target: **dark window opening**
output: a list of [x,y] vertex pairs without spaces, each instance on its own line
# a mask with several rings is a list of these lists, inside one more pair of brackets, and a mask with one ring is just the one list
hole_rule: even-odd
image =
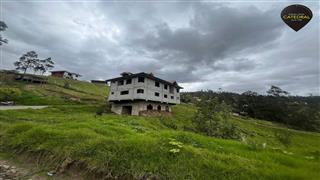
[[171,94],[174,93],[174,87],[170,86],[169,89],[169,91]]
[[139,94],[143,94],[144,93],[144,89],[137,89],[137,93]]
[[131,84],[132,83],[132,79],[127,79],[126,82],[126,84]]
[[119,80],[121,81],[118,81],[118,86],[124,85],[124,81],[123,80]]
[[159,111],[161,111],[161,106],[159,104],[157,107],[158,112]]
[[158,87],[160,87],[160,82],[155,82],[155,86]]
[[111,92],[112,96],[114,93],[115,92]]
[[174,96],[171,96],[171,99],[174,99]]
[[167,96],[168,95],[164,94],[164,98],[167,98]]
[[150,103],[147,107],[147,110],[153,110],[153,107]]
[[166,83],[164,86],[164,89],[168,89],[168,85]]
[[179,89],[177,87],[176,92],[179,93]]
[[143,77],[138,77],[138,82],[144,82],[145,78]]
[[157,92],[155,92],[155,96],[159,96],[160,94]]
[[129,94],[129,91],[121,91],[120,95],[125,95]]

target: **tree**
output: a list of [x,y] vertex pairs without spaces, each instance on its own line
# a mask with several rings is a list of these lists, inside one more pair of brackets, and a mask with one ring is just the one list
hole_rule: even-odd
[[40,68],[41,66],[40,71],[42,74],[42,75],[49,70],[53,68],[54,68],[54,63],[51,58],[50,56],[49,58],[42,60],[40,60]]
[[24,75],[28,69],[32,69],[35,73],[39,71],[43,74],[44,73],[49,69],[53,68],[54,67],[54,63],[51,59],[50,57],[46,59],[41,60],[38,58],[38,54],[34,51],[30,51],[20,57],[19,61],[14,62],[14,66],[16,66],[16,70],[22,70]]
[[288,92],[283,90],[279,87],[272,85],[268,91],[267,92],[268,95],[273,96],[279,97],[280,96],[286,96],[290,94]]
[[16,70],[22,70],[24,75],[28,69],[34,69],[37,65],[38,61],[39,63],[38,54],[34,51],[30,51],[25,54],[22,55],[19,60],[14,63],[14,66],[16,66]]
[[[0,21],[0,32],[3,31],[4,31],[8,28],[6,24],[4,23],[6,22]],[[0,45],[2,45],[4,43],[8,43],[8,40],[3,38],[0,33]]]
[[224,138],[229,138],[236,139],[239,137],[236,131],[236,129],[233,123],[231,123],[229,119],[230,119],[231,107],[229,106],[225,103],[224,102],[220,103],[218,99],[219,98],[213,98],[208,100],[202,101],[197,104],[198,110],[193,120],[193,122],[197,130],[204,133],[209,136],[212,136]]

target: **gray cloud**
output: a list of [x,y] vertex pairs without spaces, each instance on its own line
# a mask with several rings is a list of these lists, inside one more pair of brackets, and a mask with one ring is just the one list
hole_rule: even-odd
[[13,63],[24,53],[30,50],[36,50],[41,57],[52,57],[56,64],[56,69],[64,69],[77,72],[83,75],[83,79],[106,79],[117,75],[123,71],[142,72],[153,72],[160,77],[170,80],[178,80],[187,90],[214,89],[222,88],[229,91],[241,92],[247,90],[263,92],[272,84],[278,85],[295,94],[319,93],[319,21],[315,20],[319,18],[319,6],[315,3],[304,3],[314,11],[313,20],[304,28],[297,33],[287,27],[281,20],[279,16],[281,10],[290,3],[200,3],[186,2],[164,3],[159,2],[151,3],[145,3],[85,2],[81,3],[51,2],[22,3],[18,2],[3,2],[2,17],[9,27],[3,36],[9,39],[9,44],[2,46],[2,68],[13,68]]

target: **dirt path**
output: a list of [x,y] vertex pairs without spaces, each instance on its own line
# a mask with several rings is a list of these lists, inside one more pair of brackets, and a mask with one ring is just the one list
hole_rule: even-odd
[[53,170],[50,171],[48,168],[42,168],[33,163],[26,160],[21,159],[18,157],[13,159],[6,157],[2,157],[0,153],[0,180],[48,180],[52,179],[59,180],[76,180],[93,179],[97,179],[95,178],[84,178],[85,176],[84,172],[78,170],[70,169],[69,169],[64,172],[60,172],[58,173]]
[[30,174],[29,170],[19,167],[19,168],[15,166],[11,163],[6,160],[0,160],[0,180],[8,180],[29,179],[28,176]]
[[0,110],[8,110],[23,109],[42,109],[48,107],[46,106],[0,106]]

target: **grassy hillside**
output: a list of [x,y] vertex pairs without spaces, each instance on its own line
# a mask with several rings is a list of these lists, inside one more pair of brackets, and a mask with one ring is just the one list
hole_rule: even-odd
[[22,96],[16,100],[16,104],[29,105],[46,105],[69,104],[73,104],[96,103],[103,103],[108,93],[108,87],[103,85],[98,85],[83,81],[79,81],[68,79],[57,78],[49,76],[47,84],[38,84],[30,83],[19,81],[15,81],[13,76],[11,75],[0,74],[1,78],[0,81],[4,82],[3,83],[2,87],[14,87],[19,88],[22,92]]
[[[191,121],[196,109],[191,105],[178,105],[173,108],[173,116],[167,118],[151,117],[124,116],[107,113],[97,117],[95,115],[97,107],[94,103],[73,105],[61,98],[58,104],[39,110],[18,110],[0,111],[0,151],[17,155],[26,155],[34,159],[48,170],[54,169],[65,162],[69,162],[99,179],[103,178],[140,179],[152,178],[159,179],[318,179],[320,170],[320,134],[289,129],[283,125],[260,120],[236,117],[231,119],[240,129],[243,137],[240,141],[214,138],[195,133],[191,131],[194,127]],[[106,88],[87,83],[70,81],[72,89],[64,88],[64,82],[60,79],[51,79],[47,88],[39,85],[17,84],[12,84],[35,96],[42,97],[48,102],[54,102],[49,98],[55,98],[59,99],[62,94],[74,97],[78,97],[85,102],[102,102]],[[285,142],[278,134],[286,134],[290,140]],[[49,87],[58,89],[50,95]],[[90,97],[90,101],[84,101],[85,97]],[[47,92],[49,96],[45,96]]]
[[[268,122],[248,119],[233,119],[243,131],[247,133],[246,138],[241,141],[226,140],[209,137],[182,130],[187,126],[192,126],[190,121],[193,114],[194,108],[190,106],[181,105],[174,107],[174,114],[171,120],[178,126],[177,130],[169,128],[164,121],[159,118],[124,116],[109,114],[94,118],[96,106],[67,106],[54,106],[40,110],[24,110],[0,111],[0,123],[1,151],[26,154],[37,157],[38,161],[50,162],[47,166],[55,167],[66,159],[70,158],[87,171],[101,176],[135,178],[153,177],[163,179],[306,179],[315,179],[319,178],[320,134],[289,130],[282,126]],[[275,133],[281,131],[290,132],[292,139],[290,144],[287,148],[275,137]],[[174,148],[180,152],[174,153]]]

